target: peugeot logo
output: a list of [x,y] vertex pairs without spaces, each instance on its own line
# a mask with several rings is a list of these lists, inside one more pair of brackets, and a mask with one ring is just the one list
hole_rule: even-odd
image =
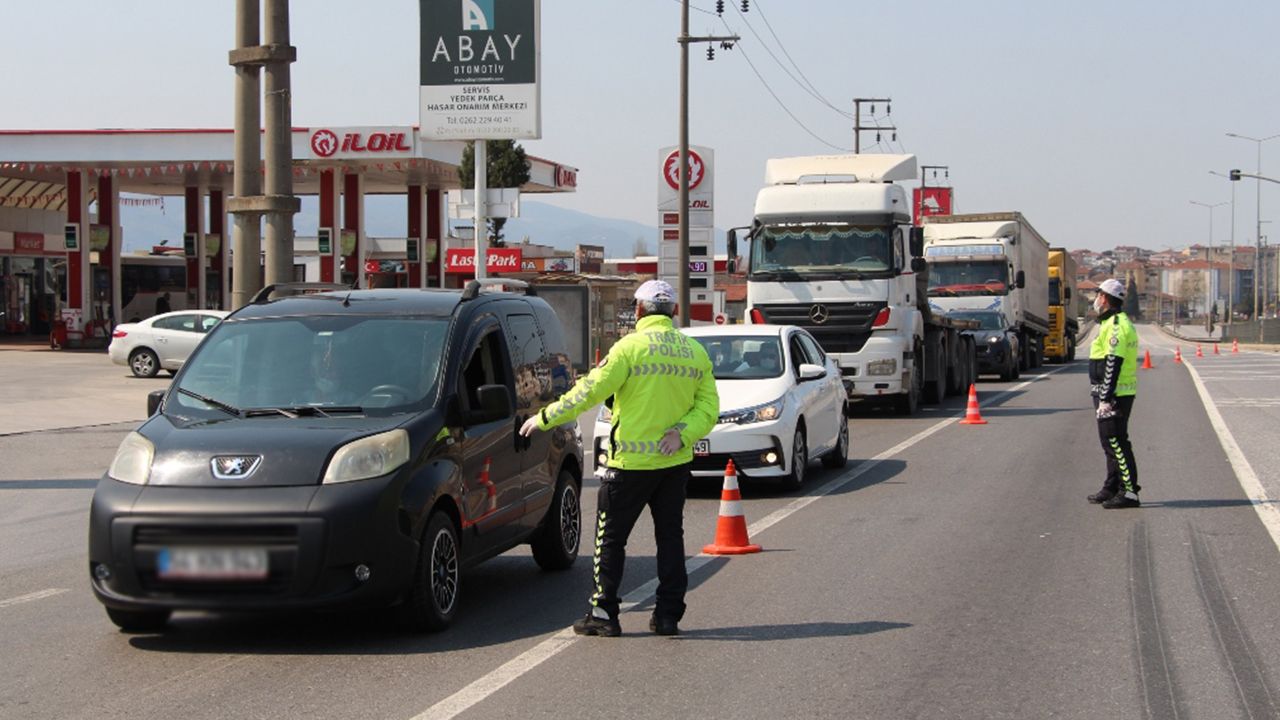
[[215,456],[211,463],[213,474],[217,479],[223,480],[242,479],[248,477],[257,469],[263,457],[259,455],[235,455],[233,456]]
[[821,325],[826,323],[830,317],[828,309],[825,305],[820,304],[816,304],[811,307],[809,314],[809,318],[814,324]]

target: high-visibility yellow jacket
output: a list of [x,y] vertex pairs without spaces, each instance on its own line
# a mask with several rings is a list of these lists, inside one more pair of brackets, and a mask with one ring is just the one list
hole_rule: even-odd
[[[539,426],[544,429],[569,422],[586,410],[613,396],[608,466],[613,468],[642,470],[667,468],[693,461],[693,443],[709,434],[718,419],[719,403],[711,362],[703,346],[675,328],[670,318],[658,314],[640,318],[635,330],[614,345],[603,362],[575,384],[561,399],[545,408],[540,415]],[[663,455],[657,447],[661,438],[671,427],[679,430],[683,447],[672,455]]]
[[1092,394],[1104,401],[1111,401],[1116,397],[1137,395],[1138,337],[1135,329],[1125,313],[1117,311],[1112,314],[1104,314],[1098,319],[1099,327],[1097,336],[1091,345],[1089,369]]

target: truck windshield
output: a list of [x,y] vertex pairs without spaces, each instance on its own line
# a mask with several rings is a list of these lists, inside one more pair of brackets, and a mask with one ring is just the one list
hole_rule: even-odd
[[281,408],[294,412],[300,409],[362,411],[370,415],[401,413],[432,398],[442,357],[449,320],[441,318],[381,316],[305,316],[223,322],[210,333],[180,374],[179,395],[172,396],[166,408],[181,415],[204,418],[220,416],[217,403],[252,414],[254,410]]
[[993,295],[1008,295],[1008,271],[1004,260],[987,261],[930,262],[928,293],[930,297]]
[[758,232],[752,243],[751,274],[755,279],[772,279],[781,275],[793,274],[805,277],[816,275],[842,277],[885,273],[892,270],[891,227],[838,224],[806,224],[802,225],[766,225]]

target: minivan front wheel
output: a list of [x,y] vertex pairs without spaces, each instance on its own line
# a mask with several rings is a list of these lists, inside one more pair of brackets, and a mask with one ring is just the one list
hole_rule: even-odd
[[433,632],[445,629],[457,613],[460,584],[460,551],[457,532],[451,517],[437,509],[431,515],[424,534],[414,579],[402,610],[404,623],[413,630]]
[[569,568],[577,558],[581,536],[581,514],[578,484],[573,475],[567,471],[562,470],[559,475],[554,498],[541,529],[531,542],[533,556],[539,567],[545,570],[561,570]]

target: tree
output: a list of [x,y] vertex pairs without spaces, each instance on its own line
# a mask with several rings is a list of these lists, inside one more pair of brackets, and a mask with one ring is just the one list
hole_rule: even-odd
[[[487,188],[520,188],[530,180],[530,165],[524,149],[513,140],[486,140],[487,162]],[[468,143],[464,149],[463,156],[458,172],[460,182],[464,188],[473,188],[475,184],[474,143]],[[504,247],[503,230],[507,218],[487,218],[493,247]]]
[[1123,306],[1124,312],[1133,320],[1141,320],[1141,306],[1140,295],[1138,291],[1136,279],[1134,274],[1130,272],[1127,279],[1126,288],[1126,297]]

